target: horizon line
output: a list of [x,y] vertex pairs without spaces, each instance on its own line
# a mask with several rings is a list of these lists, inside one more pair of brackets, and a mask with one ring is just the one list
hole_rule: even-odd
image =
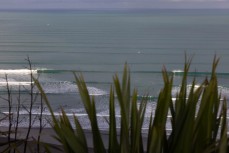
[[18,9],[10,8],[0,8],[0,11],[146,11],[163,10],[188,10],[186,11],[191,10],[229,10],[229,8],[171,8],[167,7],[169,8],[81,8],[83,9],[75,8],[32,8],[34,9],[27,8],[16,8]]

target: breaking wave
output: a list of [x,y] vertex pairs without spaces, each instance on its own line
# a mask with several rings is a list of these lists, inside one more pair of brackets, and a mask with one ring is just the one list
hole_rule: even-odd
[[31,74],[31,71],[33,74],[37,73],[38,70],[34,70],[24,69],[0,69],[0,74]]

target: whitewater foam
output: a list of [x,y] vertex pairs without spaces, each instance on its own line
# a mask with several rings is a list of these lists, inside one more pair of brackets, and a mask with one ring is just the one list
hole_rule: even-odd
[[37,70],[22,69],[0,69],[0,74],[31,74],[31,72],[34,74],[38,73],[37,72]]
[[174,70],[171,72],[176,73],[183,73],[185,71],[181,70]]
[[[79,93],[78,88],[76,84],[72,82],[66,81],[47,82],[44,82],[40,81],[40,83],[43,89],[46,94],[63,94],[68,93],[66,94],[75,93]],[[14,79],[10,78],[9,78],[7,83],[5,79],[0,79],[0,91],[5,91],[7,84],[11,87],[11,91],[16,91],[17,93],[19,85],[20,86],[23,86],[27,88],[20,89],[22,93],[25,89],[26,92],[28,89],[27,87],[31,85],[32,82],[32,84],[35,82],[23,81],[18,81]],[[95,87],[87,87],[90,96],[91,95],[96,96],[106,95],[109,94],[105,91],[101,89],[99,89]],[[34,91],[35,93],[39,91],[38,90],[35,86]]]
[[6,82],[0,82],[0,86],[6,86],[8,84],[10,86],[27,86],[31,85],[31,83],[33,84],[33,82],[18,82],[17,81],[13,82],[9,81],[8,82],[4,81]]

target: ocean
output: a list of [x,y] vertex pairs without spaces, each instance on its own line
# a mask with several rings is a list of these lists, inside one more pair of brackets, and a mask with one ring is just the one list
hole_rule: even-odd
[[[174,95],[179,88],[181,81],[183,67],[186,53],[188,57],[193,57],[192,64],[190,70],[190,81],[196,76],[197,83],[201,83],[205,77],[210,77],[211,67],[212,62],[215,55],[221,59],[217,69],[220,93],[228,99],[229,93],[229,10],[159,10],[112,11],[33,11],[0,11],[0,111],[8,113],[8,109],[6,81],[7,76],[13,103],[13,112],[16,112],[19,94],[19,85],[20,91],[21,104],[20,113],[22,117],[21,126],[27,126],[28,108],[30,101],[29,88],[30,90],[30,77],[28,69],[29,65],[27,59],[29,58],[32,64],[33,74],[38,77],[41,84],[49,99],[54,111],[58,115],[62,106],[70,117],[73,113],[82,118],[83,123],[86,116],[78,91],[73,73],[77,74],[82,73],[88,86],[89,94],[95,96],[97,111],[101,128],[106,128],[108,123],[104,119],[109,113],[108,105],[109,95],[109,89],[113,82],[112,76],[116,74],[121,75],[125,62],[129,66],[131,74],[132,89],[137,87],[138,91],[139,99],[147,93],[150,97],[146,115],[150,115],[151,111],[154,111],[158,94],[163,85],[161,70],[164,65],[169,72],[173,72],[174,76]],[[39,102],[35,102],[33,111],[32,112],[35,117],[39,112]],[[46,108],[43,113],[48,116],[50,115]],[[84,127],[89,128],[88,122],[85,120]],[[6,125],[9,123],[1,121],[1,125]],[[34,126],[38,126],[38,123],[34,122]]]

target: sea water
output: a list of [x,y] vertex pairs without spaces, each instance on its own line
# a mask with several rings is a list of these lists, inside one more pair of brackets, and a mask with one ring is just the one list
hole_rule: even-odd
[[[149,10],[145,11],[139,10],[137,11],[0,11],[0,97],[1,112],[8,112],[6,80],[7,76],[10,91],[13,103],[13,111],[16,111],[20,90],[21,106],[20,113],[23,117],[21,125],[27,125],[26,115],[28,117],[28,112],[27,108],[31,101],[29,92],[33,83],[31,80],[28,59],[29,58],[32,64],[32,72],[39,80],[48,97],[51,104],[56,115],[60,113],[60,108],[64,108],[68,115],[72,116],[73,113],[82,118],[85,128],[89,128],[88,121],[84,120],[86,114],[75,82],[74,73],[78,74],[82,73],[88,86],[89,94],[95,96],[96,101],[97,113],[101,128],[107,127],[107,122],[103,119],[109,115],[108,105],[109,97],[109,89],[113,82],[112,76],[115,74],[121,75],[125,62],[129,66],[131,74],[132,89],[137,87],[139,99],[147,93],[150,97],[147,109],[146,116],[150,116],[150,113],[155,110],[157,96],[163,85],[161,70],[163,66],[174,75],[174,80],[173,95],[178,91],[181,82],[185,53],[190,57],[193,56],[192,64],[190,70],[190,82],[195,75],[197,80],[197,84],[201,83],[205,77],[210,77],[211,67],[214,56],[220,57],[220,62],[217,69],[219,84],[219,89],[223,96],[229,98],[229,10]],[[35,116],[40,113],[39,100],[35,104],[32,112]],[[48,116],[51,115],[46,108],[43,113]],[[36,93],[38,89],[34,88],[32,92]],[[119,114],[117,106],[117,119]]]

